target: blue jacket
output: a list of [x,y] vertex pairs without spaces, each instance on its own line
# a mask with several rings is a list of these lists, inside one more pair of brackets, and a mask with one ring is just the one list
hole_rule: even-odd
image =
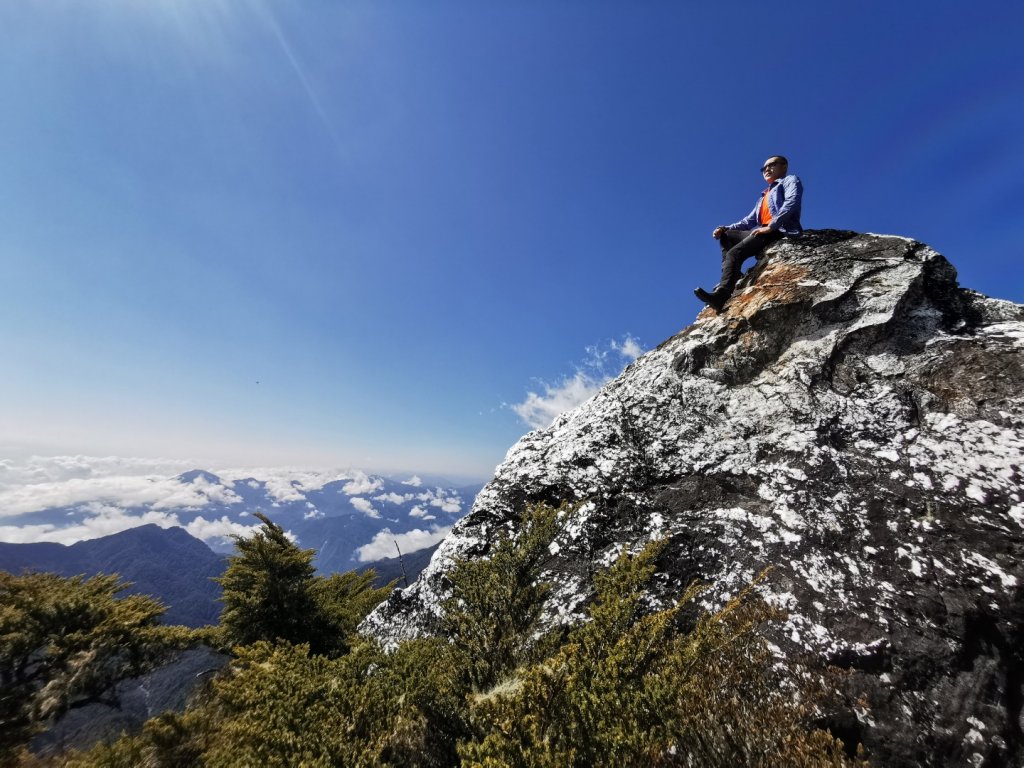
[[[800,219],[802,196],[802,183],[796,175],[787,175],[771,184],[767,192],[769,196],[769,212],[772,218],[769,227],[786,235],[799,235],[802,231]],[[759,218],[761,199],[760,196],[751,213],[741,220],[725,227],[734,230],[752,230],[761,226]]]

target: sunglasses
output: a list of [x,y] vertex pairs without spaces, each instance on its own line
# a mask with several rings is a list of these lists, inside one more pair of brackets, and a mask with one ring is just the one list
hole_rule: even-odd
[[760,170],[762,174],[768,169],[779,164],[778,160],[766,163]]

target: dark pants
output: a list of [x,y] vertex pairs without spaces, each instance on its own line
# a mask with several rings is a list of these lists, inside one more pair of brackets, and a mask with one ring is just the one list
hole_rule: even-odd
[[722,277],[713,292],[716,297],[724,300],[731,295],[740,277],[743,262],[750,257],[760,255],[765,248],[783,237],[782,233],[774,230],[763,234],[754,234],[750,231],[742,230],[726,230],[721,234],[720,243],[722,251]]

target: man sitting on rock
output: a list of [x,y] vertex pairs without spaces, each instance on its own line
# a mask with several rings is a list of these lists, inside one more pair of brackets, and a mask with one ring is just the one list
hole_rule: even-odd
[[699,287],[695,289],[695,296],[719,312],[732,293],[740,277],[742,264],[748,257],[760,255],[766,247],[783,237],[799,235],[802,231],[800,221],[802,185],[797,175],[788,175],[788,160],[777,154],[766,161],[761,171],[769,186],[762,194],[751,213],[741,220],[727,226],[717,226],[711,235],[720,241],[722,252],[722,276],[717,286],[710,293]]

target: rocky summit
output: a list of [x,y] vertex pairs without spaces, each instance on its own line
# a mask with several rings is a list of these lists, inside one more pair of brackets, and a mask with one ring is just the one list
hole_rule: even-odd
[[496,530],[514,529],[525,505],[534,501],[583,503],[554,544],[547,577],[554,585],[545,613],[549,622],[581,621],[594,572],[655,537],[668,539],[650,599],[665,605],[695,579],[706,583],[705,608],[716,609],[769,565],[773,569],[758,588],[769,601],[786,609],[788,620],[769,631],[778,655],[816,658],[850,672],[844,679],[849,708],[828,723],[848,743],[862,742],[872,763],[881,766],[1007,766],[1024,764],[1024,602],[1022,598],[1024,539],[1024,307],[959,287],[952,264],[928,246],[907,238],[824,230],[773,245],[751,270],[721,313],[702,310],[695,323],[640,358],[587,402],[519,440],[416,583],[392,595],[362,626],[386,642],[433,631],[452,558],[485,557]]

